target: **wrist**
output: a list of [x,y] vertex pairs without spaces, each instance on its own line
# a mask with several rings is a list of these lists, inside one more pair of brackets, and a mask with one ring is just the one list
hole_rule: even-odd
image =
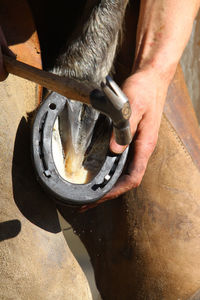
[[135,60],[132,71],[132,74],[140,72],[145,72],[149,73],[156,74],[159,79],[167,83],[169,85],[174,76],[179,60],[180,59],[176,59],[172,60],[172,56],[169,60],[169,56],[165,53],[159,53],[151,57],[145,57],[138,59]]

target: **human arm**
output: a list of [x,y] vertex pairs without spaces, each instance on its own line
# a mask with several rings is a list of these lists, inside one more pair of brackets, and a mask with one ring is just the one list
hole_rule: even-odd
[[[131,150],[132,159],[124,175],[122,175],[115,187],[103,198],[99,202],[114,198],[127,191],[139,185],[145,172],[148,161],[156,145],[161,118],[167,91],[170,83],[175,73],[177,65],[190,36],[194,19],[199,9],[200,1],[194,0],[184,0],[180,1],[172,0],[141,0],[139,21],[137,33],[137,40],[135,60],[131,74],[123,84],[123,90],[128,97],[132,108],[131,125],[132,134],[134,137],[133,146]],[[125,149],[121,146],[117,145],[113,137],[110,144],[111,151],[119,153]]]

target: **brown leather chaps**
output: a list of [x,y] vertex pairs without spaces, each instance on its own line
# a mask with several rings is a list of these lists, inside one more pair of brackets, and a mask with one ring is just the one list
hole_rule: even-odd
[[[88,283],[80,267],[68,247],[60,228],[55,204],[45,195],[36,182],[30,158],[30,133],[27,115],[38,107],[41,92],[37,85],[10,74],[6,81],[0,83],[0,179],[0,300],[10,299],[21,300],[53,300],[57,299],[88,300],[92,299]],[[1,24],[9,45],[13,52],[17,54],[17,59],[41,69],[41,54],[37,36],[27,2],[23,0],[6,1],[0,0],[0,6]]]
[[[141,185],[137,188],[116,199],[103,204],[79,216],[75,211],[71,212],[66,208],[60,208],[61,212],[74,228],[87,248],[95,271],[97,286],[104,300],[173,300],[200,299],[198,291],[200,287],[200,135],[199,126],[187,91],[182,72],[179,66],[169,89],[162,119],[157,146],[149,162],[148,167]],[[117,69],[116,73],[120,75],[119,82],[129,74],[125,73],[132,65],[131,54],[134,50],[134,36],[132,28],[136,28],[137,10],[137,2],[134,5],[130,5],[127,13],[124,48],[118,57]]]
[[[200,299],[198,292],[200,287],[200,136],[198,124],[191,104],[180,67],[169,89],[159,134],[158,144],[149,162],[142,184],[137,188],[118,198],[101,205],[83,214],[67,207],[58,207],[63,216],[70,222],[85,245],[91,258],[98,288],[104,300],[177,300]],[[34,84],[10,75],[8,79],[0,84],[0,196],[0,299],[41,300],[59,299],[86,300],[91,299],[87,281],[69,249],[60,230],[55,204],[45,194],[36,182],[30,159],[28,114],[37,108],[40,96],[40,89]],[[37,37],[26,2],[14,0],[8,10],[7,1],[0,0],[1,13],[1,23],[10,47],[17,54],[18,59],[41,68],[40,49]],[[123,52],[119,53],[116,68],[120,82],[127,76],[132,62],[135,37],[132,28],[136,28],[137,16],[136,10],[138,1],[135,5],[130,5],[127,15]],[[19,22],[9,22],[18,18]]]

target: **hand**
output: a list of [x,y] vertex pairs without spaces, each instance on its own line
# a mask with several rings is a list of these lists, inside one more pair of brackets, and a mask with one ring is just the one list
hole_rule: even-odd
[[5,68],[4,66],[3,59],[3,53],[9,56],[11,56],[15,57],[15,55],[13,53],[8,47],[5,37],[1,28],[0,26],[0,81],[2,81],[6,79],[8,75],[8,73]]
[[[147,166],[148,161],[156,145],[157,141],[159,128],[165,100],[168,86],[167,82],[163,79],[153,70],[146,70],[134,74],[126,80],[123,86],[123,90],[128,97],[131,105],[132,113],[130,120],[132,134],[134,138],[132,148],[132,159],[125,174],[121,177],[116,185],[110,193],[105,196],[104,199],[109,199],[114,198],[127,191],[138,186],[141,182]],[[120,153],[124,150],[123,146],[117,145],[113,136],[110,143],[111,150],[116,153]]]
[[[126,171],[121,177],[114,188],[103,198],[94,204],[83,208],[82,211],[95,206],[99,203],[109,199],[116,198],[121,194],[139,185],[145,172],[148,161],[156,145],[161,118],[162,113],[168,87],[175,73],[177,65],[191,34],[193,22],[200,6],[199,0],[190,1],[186,0],[181,1],[167,0],[160,1],[146,0],[140,0],[140,11],[137,32],[135,56],[133,68],[136,72],[127,79],[123,86],[123,90],[128,97],[132,108],[131,124],[131,128],[134,139],[132,144],[131,153],[132,159]],[[110,144],[111,151],[120,153],[124,148],[116,144],[113,137]],[[151,14],[148,13],[151,9]]]
[[[148,161],[156,145],[157,141],[159,128],[165,100],[168,87],[169,81],[163,78],[153,70],[146,70],[137,72],[129,77],[124,83],[122,89],[129,99],[132,111],[130,122],[132,135],[134,138],[130,150],[131,160],[125,173],[121,176],[116,184],[110,192],[94,204],[84,206],[80,211],[84,211],[90,208],[94,207],[100,203],[110,199],[115,198],[133,188],[137,187],[141,182],[147,166]],[[121,153],[126,147],[117,144],[113,135],[110,142],[110,149],[115,153]]]

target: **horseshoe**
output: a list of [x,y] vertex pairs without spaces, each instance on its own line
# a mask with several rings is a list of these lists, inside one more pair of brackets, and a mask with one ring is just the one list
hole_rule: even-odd
[[52,134],[55,121],[64,108],[67,98],[56,93],[53,91],[41,105],[35,117],[32,129],[31,144],[31,148],[33,164],[36,172],[36,176],[39,182],[47,193],[48,193],[57,201],[63,204],[72,205],[80,205],[92,203],[103,197],[107,193],[109,192],[116,182],[123,170],[128,154],[128,148],[120,155],[113,154],[109,151],[99,172],[89,183],[83,184],[76,184],[69,182],[62,178],[57,169],[54,160],[52,152]]

